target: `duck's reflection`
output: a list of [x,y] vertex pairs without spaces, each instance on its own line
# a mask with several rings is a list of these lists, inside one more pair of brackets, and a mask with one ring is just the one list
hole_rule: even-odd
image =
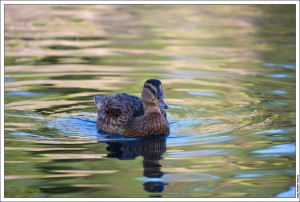
[[160,178],[165,174],[161,170],[161,166],[159,161],[162,159],[162,155],[166,152],[166,138],[150,138],[148,139],[141,139],[126,141],[128,140],[115,140],[105,141],[108,145],[107,150],[108,151],[107,158],[117,158],[121,160],[132,160],[139,156],[143,156],[143,173],[144,177],[149,178],[149,180],[143,184],[146,191],[151,192],[163,192],[165,184]]

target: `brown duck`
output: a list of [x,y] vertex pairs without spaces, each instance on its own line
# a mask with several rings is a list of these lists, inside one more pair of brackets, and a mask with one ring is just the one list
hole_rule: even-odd
[[142,137],[165,136],[169,135],[169,126],[166,115],[165,109],[168,109],[168,105],[165,103],[163,89],[160,81],[156,79],[149,79],[144,84],[141,95],[141,99],[135,96],[129,95],[125,93],[120,93],[105,97],[95,96],[94,100],[98,110],[97,124],[99,129],[102,131],[110,133],[119,133],[127,137]]

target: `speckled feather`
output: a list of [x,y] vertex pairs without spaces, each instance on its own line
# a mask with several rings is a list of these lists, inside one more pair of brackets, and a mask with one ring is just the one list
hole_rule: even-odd
[[161,136],[165,136],[169,135],[170,131],[169,130],[169,125],[167,121],[160,112],[153,112],[151,113],[147,113],[144,115],[140,117],[136,117],[129,121],[126,126],[124,133],[124,136],[129,137],[147,137],[156,135]]
[[129,120],[136,116],[143,116],[144,112],[141,99],[135,96],[132,96],[125,93],[120,93],[110,96],[102,97],[100,102],[101,103],[97,104],[98,108],[98,113],[97,124],[99,129],[106,132],[113,133],[123,133],[126,125]]

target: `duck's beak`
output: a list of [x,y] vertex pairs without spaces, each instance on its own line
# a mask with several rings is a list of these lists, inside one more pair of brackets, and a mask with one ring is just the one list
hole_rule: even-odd
[[161,100],[160,98],[159,104],[159,108],[164,109],[168,109],[169,107],[166,102],[165,102],[163,98]]

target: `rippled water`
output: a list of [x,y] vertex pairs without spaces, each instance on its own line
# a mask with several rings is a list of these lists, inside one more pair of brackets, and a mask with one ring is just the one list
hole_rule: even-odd
[[[6,5],[5,10],[5,197],[98,197],[263,197],[295,197],[296,103],[295,26],[295,6],[290,5],[24,5]],[[159,139],[131,139],[120,137],[107,138],[105,134],[98,133],[96,125],[96,108],[93,102],[93,95],[110,95],[117,92],[125,92],[139,96],[144,81],[150,78],[160,79],[164,86],[165,96],[170,108],[167,112],[171,128],[171,136]]]

